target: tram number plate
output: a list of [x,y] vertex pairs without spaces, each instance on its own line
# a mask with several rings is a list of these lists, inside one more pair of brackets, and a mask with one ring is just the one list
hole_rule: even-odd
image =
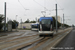
[[49,34],[44,34],[47,35]]

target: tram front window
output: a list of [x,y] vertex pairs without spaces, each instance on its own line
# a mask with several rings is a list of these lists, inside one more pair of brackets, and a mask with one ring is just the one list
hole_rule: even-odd
[[32,25],[32,28],[38,28],[38,26],[36,25]]
[[43,19],[41,23],[44,24],[50,24],[51,22],[51,21],[47,19]]

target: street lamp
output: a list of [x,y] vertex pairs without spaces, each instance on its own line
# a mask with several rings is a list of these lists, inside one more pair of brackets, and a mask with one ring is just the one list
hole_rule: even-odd
[[20,26],[22,30],[22,18],[20,16],[21,20],[21,24],[20,22],[21,26]]

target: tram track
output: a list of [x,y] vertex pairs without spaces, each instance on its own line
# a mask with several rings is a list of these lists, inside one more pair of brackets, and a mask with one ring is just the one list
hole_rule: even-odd
[[29,38],[24,37],[20,38],[7,41],[0,42],[0,45],[6,44],[9,43],[7,44],[11,43],[18,42],[18,41],[27,40],[31,38],[31,39],[35,37],[36,36],[32,37],[27,37]]
[[44,38],[43,36],[43,38],[39,40],[34,42],[34,43],[31,44],[18,49],[16,50],[27,50],[27,49],[37,45],[38,44],[46,41],[50,39],[52,37],[48,37]]
[[[25,42],[28,43],[27,41],[31,42],[37,39],[39,39],[39,37],[38,34],[34,34],[30,36],[30,35],[29,36],[28,35],[26,36],[27,33],[26,32],[23,32],[22,33],[20,32],[20,34],[15,35],[14,34],[9,36],[5,36],[5,37],[0,37],[0,50],[3,50],[3,49],[6,50],[6,49],[3,48],[8,48],[17,45],[18,46],[18,44],[24,43]],[[37,38],[35,38],[36,36]],[[32,38],[33,40],[31,40]],[[31,32],[32,33],[32,32]],[[35,38],[35,39],[34,38]]]
[[[71,29],[66,30],[63,32],[54,35],[54,38],[49,38],[50,39],[44,40],[44,39],[40,40],[32,44],[23,47],[16,50],[35,50],[37,48],[37,50],[40,49],[40,47],[38,46],[43,45],[45,43],[46,46],[48,45],[47,43],[52,43],[53,42],[53,39],[55,39],[55,40],[64,35],[66,31],[68,33],[67,31]],[[43,48],[43,46],[41,46],[41,50]],[[55,38],[56,36],[57,38]],[[61,34],[64,33],[64,34]],[[52,41],[50,42],[50,41]],[[36,46],[36,47],[35,47]],[[38,48],[39,47],[39,48]],[[35,48],[35,49],[34,48]]]
[[[4,39],[1,41],[0,40],[0,44],[6,42],[14,41],[17,40],[25,38],[31,38],[33,36],[22,36],[24,37],[19,36],[18,38],[12,37],[14,38]],[[39,36],[37,35],[32,35],[35,36]]]
[[[24,34],[26,32],[21,32],[23,33],[20,33],[16,35],[11,35],[13,34],[9,35],[8,35],[4,37],[0,37],[0,42],[3,41],[13,39],[15,39],[15,37],[18,37]],[[15,33],[14,32],[14,34],[15,34]]]
[[4,42],[8,42],[20,39],[25,38],[29,38],[33,36],[37,36],[38,34],[30,36],[25,36],[22,34],[18,35],[12,36],[9,37],[0,39],[0,43]]
[[[22,37],[11,40],[10,40],[3,42],[0,43],[0,50],[22,50],[27,48],[28,50],[30,46],[30,49],[32,45],[32,47],[36,46],[36,45],[41,43],[42,44],[51,38],[49,37],[43,38],[42,36],[40,39],[38,35],[31,35],[33,36]],[[55,36],[59,35],[57,34],[58,35],[53,35]],[[66,31],[67,31],[67,30],[66,29]],[[64,30],[64,32],[65,32],[65,31]]]
[[39,36],[33,36],[35,37],[26,38],[13,41],[9,42],[1,43],[0,45],[0,49],[5,50],[9,50],[7,49],[11,48],[21,45],[33,42],[42,38],[39,38]]

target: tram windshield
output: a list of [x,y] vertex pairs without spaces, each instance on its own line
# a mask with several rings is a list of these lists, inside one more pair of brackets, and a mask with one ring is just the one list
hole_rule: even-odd
[[50,24],[51,22],[51,20],[49,19],[44,19],[40,22],[43,24]]
[[32,25],[32,28],[38,28],[38,25]]

